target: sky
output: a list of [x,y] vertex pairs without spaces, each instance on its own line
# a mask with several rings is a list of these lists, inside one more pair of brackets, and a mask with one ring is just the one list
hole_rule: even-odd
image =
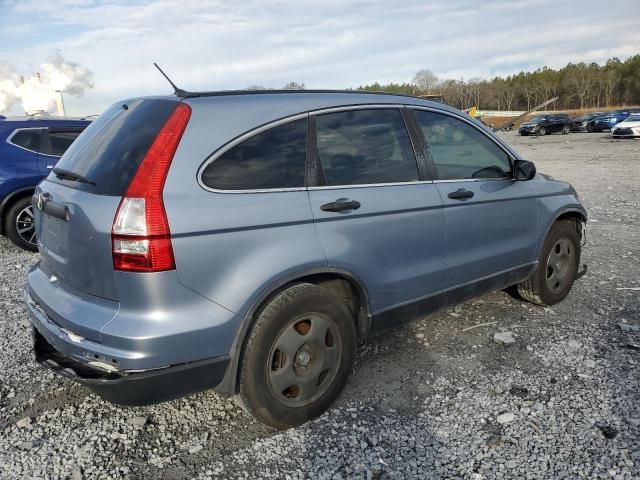
[[[408,82],[419,69],[429,69],[442,78],[494,77],[547,66],[558,68],[570,62],[603,62],[613,56],[623,59],[640,53],[640,0],[565,0],[511,1],[484,0],[412,1],[324,0],[320,1],[248,0],[235,1],[193,0],[123,1],[117,0],[0,0],[0,62],[10,62],[19,73],[29,76],[55,53],[92,71],[95,85],[80,98],[65,95],[68,115],[98,114],[113,102],[134,96],[171,93],[170,87],[152,65],[156,60],[180,87],[189,90],[241,89],[254,84],[278,88],[291,81],[302,82],[309,88],[347,88],[375,82]],[[11,113],[21,113],[17,105]]]

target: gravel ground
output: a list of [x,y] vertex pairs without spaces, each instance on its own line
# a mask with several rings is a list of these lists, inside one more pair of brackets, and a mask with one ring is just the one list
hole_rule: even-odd
[[[83,388],[39,368],[32,359],[30,329],[20,294],[27,270],[38,256],[17,251],[5,238],[0,239],[0,371],[0,479],[49,478],[180,479],[231,478],[463,478],[476,480],[498,478],[640,478],[640,377],[638,373],[640,333],[629,332],[623,324],[640,325],[640,141],[613,141],[602,134],[576,134],[524,139],[511,133],[504,135],[528,159],[535,161],[540,171],[572,182],[592,215],[583,257],[590,270],[564,302],[552,308],[533,307],[501,291],[421,320],[371,341],[359,350],[355,372],[337,405],[322,417],[302,427],[275,433],[253,420],[231,400],[209,392],[149,408],[120,408],[103,402]],[[511,331],[514,343],[495,343],[493,335]]]

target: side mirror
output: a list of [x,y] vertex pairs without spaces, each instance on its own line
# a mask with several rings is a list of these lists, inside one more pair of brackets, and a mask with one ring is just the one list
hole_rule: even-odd
[[521,181],[525,181],[530,180],[534,178],[536,174],[536,168],[533,162],[528,161],[524,160],[514,160],[514,179]]

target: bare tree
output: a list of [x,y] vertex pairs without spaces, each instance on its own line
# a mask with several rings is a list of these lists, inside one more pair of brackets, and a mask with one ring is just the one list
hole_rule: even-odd
[[283,88],[285,90],[303,90],[305,89],[305,85],[306,84],[293,81],[284,85]]
[[435,88],[439,83],[439,79],[434,73],[429,70],[421,70],[416,73],[411,83],[417,87],[417,88],[425,93],[429,93],[433,92]]

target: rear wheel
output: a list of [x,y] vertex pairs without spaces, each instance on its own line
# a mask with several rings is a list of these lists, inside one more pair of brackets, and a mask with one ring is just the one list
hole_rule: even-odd
[[23,249],[34,252],[38,251],[33,210],[30,197],[26,197],[15,202],[9,209],[5,218],[5,225],[7,237],[17,246]]
[[540,127],[537,132],[537,135],[542,136],[544,136],[546,134],[546,130],[545,127]]
[[241,399],[247,410],[264,423],[274,428],[283,429],[299,425],[320,415],[329,408],[343,389],[352,367],[356,346],[356,336],[354,320],[346,305],[324,288],[310,284],[297,284],[279,293],[261,312],[251,331],[241,359],[240,386]]
[[538,260],[538,266],[529,279],[517,285],[519,295],[525,300],[538,305],[553,305],[563,300],[569,293],[576,278],[581,254],[580,238],[575,220],[563,220],[555,223],[549,231]]
[[566,134],[565,135],[570,133],[570,126],[568,125],[564,125],[562,129],[562,134]]

